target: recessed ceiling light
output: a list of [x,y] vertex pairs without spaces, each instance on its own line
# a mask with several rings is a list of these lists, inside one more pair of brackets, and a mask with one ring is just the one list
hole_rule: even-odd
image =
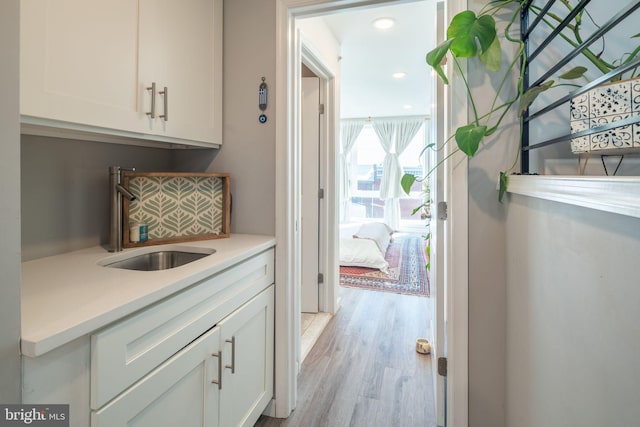
[[392,77],[396,79],[401,79],[405,77],[406,77],[407,74],[404,72],[395,72],[397,73],[393,73]]
[[403,104],[403,108],[406,110],[409,110],[413,108],[413,106],[408,104],[404,105]]
[[394,26],[395,22],[392,18],[379,18],[373,21],[373,26],[378,29],[383,30],[389,29],[390,28]]

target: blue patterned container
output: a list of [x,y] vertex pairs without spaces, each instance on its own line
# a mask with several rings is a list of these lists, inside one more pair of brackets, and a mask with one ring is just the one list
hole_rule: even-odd
[[139,233],[139,241],[142,242],[146,242],[148,239],[148,225],[146,224],[141,224],[139,228],[140,232]]

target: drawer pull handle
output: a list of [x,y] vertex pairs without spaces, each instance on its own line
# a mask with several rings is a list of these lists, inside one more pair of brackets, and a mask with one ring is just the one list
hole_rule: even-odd
[[218,385],[218,389],[221,390],[222,388],[222,353],[223,352],[219,351],[217,353],[213,353],[212,356],[217,358],[218,362],[218,380],[212,380],[211,382],[212,384],[216,384]]
[[231,343],[232,346],[231,351],[231,365],[226,365],[225,368],[231,369],[231,373],[234,374],[235,372],[235,336],[232,336],[231,340],[225,340],[225,342],[230,343]]
[[153,119],[154,117],[155,119],[155,108],[156,88],[156,83],[154,82],[153,81],[151,87],[147,87],[146,90],[151,92],[151,110],[150,112],[146,112],[146,115]]
[[158,116],[163,119],[165,122],[168,121],[168,88],[165,86],[163,91],[157,92],[161,95],[163,95],[163,100],[164,114]]

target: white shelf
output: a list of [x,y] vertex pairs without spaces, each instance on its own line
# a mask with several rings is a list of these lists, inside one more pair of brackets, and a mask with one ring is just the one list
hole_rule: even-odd
[[546,176],[510,175],[507,190],[510,193],[533,197],[620,214],[633,217],[640,218],[640,177],[601,177],[579,176]]

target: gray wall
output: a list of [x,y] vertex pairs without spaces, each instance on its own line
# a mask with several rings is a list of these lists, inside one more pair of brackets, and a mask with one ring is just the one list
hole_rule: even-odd
[[[512,195],[503,206],[495,201],[498,172],[511,164],[519,138],[517,126],[511,126],[485,142],[484,149],[469,161],[469,426],[537,427],[542,426],[620,426],[637,425],[640,413],[637,401],[640,394],[640,369],[637,360],[640,350],[638,269],[635,259],[640,248],[640,219],[525,197]],[[479,67],[471,67],[469,78],[476,98],[484,101],[491,96],[496,82],[478,72]],[[536,124],[541,129],[554,131],[557,118],[550,117]],[[477,10],[486,2],[472,0],[469,5]],[[574,173],[574,167],[562,169],[559,173]],[[545,52],[552,64],[554,49]],[[569,157],[566,162],[575,162],[575,157]],[[517,122],[512,115],[508,122]]]
[[469,258],[468,272],[469,276],[468,293],[469,311],[468,316],[469,330],[468,364],[469,370],[469,427],[489,426],[494,427],[504,426],[505,372],[505,315],[506,281],[504,263],[506,257],[504,215],[505,206],[498,203],[497,180],[498,171],[503,170],[510,159],[504,157],[504,141],[501,141],[478,153],[469,162],[468,176],[469,206],[468,218],[469,224],[468,248]]
[[[477,154],[469,160],[468,170],[469,224],[469,356],[469,427],[505,427],[504,415],[506,394],[505,388],[506,340],[506,298],[507,286],[505,260],[507,256],[506,241],[505,213],[506,205],[499,203],[497,188],[499,172],[507,169],[513,164],[518,148],[519,133],[516,116],[512,114],[507,116],[501,131],[486,139]],[[469,65],[469,81],[480,112],[487,112],[501,78],[501,73],[485,73],[481,64],[471,61]],[[501,39],[503,50],[510,53],[503,56],[503,69],[507,68],[510,55],[515,53],[514,46]],[[468,1],[471,8],[479,11],[486,1]],[[516,88],[507,86],[512,95]]]
[[640,395],[640,295],[638,257],[640,246],[640,219],[522,196],[512,196],[508,208],[507,222],[508,274],[507,307],[507,425],[520,427],[557,426],[602,426],[623,427],[637,425],[640,418],[638,399]]
[[[265,234],[275,234],[275,131],[276,113],[275,96],[277,89],[275,83],[276,51],[276,13],[274,0],[226,0],[224,4],[224,35],[223,146],[215,159],[207,168],[211,171],[231,173],[231,188],[233,199],[233,207],[231,228],[233,232]],[[269,87],[269,105],[265,113],[268,117],[267,123],[259,124],[258,117],[261,112],[258,107],[258,88],[263,75]]]
[[115,164],[124,167],[136,167],[136,171],[199,171],[186,168],[195,167],[193,159],[204,159],[210,162],[217,150],[191,150],[178,156],[173,150],[31,136],[23,134],[21,143],[22,219],[22,260],[28,260],[108,243],[109,209],[108,167]]
[[0,297],[0,403],[20,403],[20,360],[19,351],[20,329],[20,182],[19,101],[19,0],[5,0],[0,3],[0,54],[2,58],[0,69],[0,142],[0,169],[2,173],[0,180],[0,234]]

